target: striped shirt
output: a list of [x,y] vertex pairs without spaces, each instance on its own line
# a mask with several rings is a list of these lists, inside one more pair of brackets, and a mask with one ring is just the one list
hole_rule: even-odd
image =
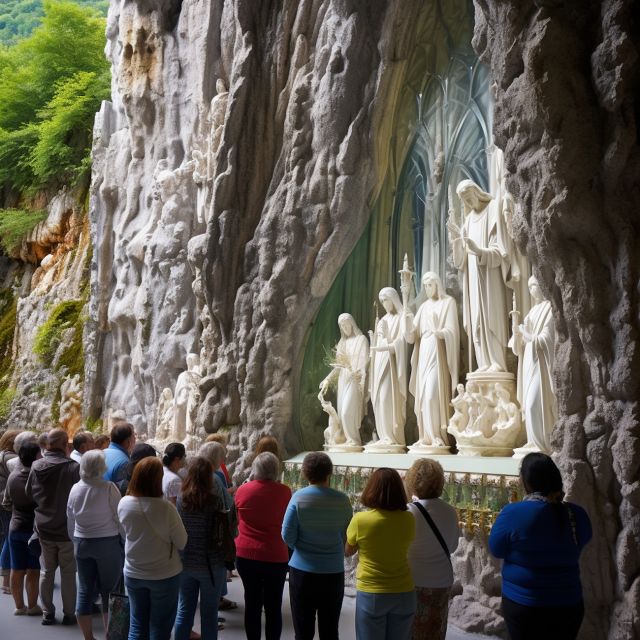
[[285,515],[282,528],[282,538],[293,551],[289,564],[293,568],[303,571],[323,574],[344,572],[344,555],[345,533],[352,516],[352,509],[348,497],[342,492],[323,486],[312,485],[296,492],[292,497]]

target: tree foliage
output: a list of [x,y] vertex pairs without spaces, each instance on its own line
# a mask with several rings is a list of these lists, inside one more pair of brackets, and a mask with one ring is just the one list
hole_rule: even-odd
[[[11,45],[23,38],[28,37],[41,22],[44,13],[42,0],[0,0],[0,44]],[[105,17],[109,4],[109,0],[74,0],[77,4],[93,8],[100,12]]]
[[101,100],[108,98],[110,85],[109,67],[103,55],[105,22],[96,12],[67,1],[44,0],[42,22],[29,36],[10,47],[0,48],[0,189],[23,193],[78,180],[88,167],[94,113],[99,109]]
[[18,248],[23,238],[34,229],[36,225],[47,217],[47,212],[42,210],[36,211],[29,211],[17,209],[0,209],[0,244],[7,255],[11,255],[14,250]]

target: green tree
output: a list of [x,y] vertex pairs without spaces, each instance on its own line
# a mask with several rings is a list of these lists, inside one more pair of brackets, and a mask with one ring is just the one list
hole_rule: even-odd
[[[0,0],[0,44],[10,45],[15,43],[20,39],[27,37],[41,22],[44,13],[42,0]],[[109,0],[74,0],[77,4],[97,10],[102,16],[106,16],[109,5]]]
[[105,22],[98,14],[73,2],[45,0],[43,4],[44,16],[41,23],[29,37],[8,48],[0,49],[0,188],[24,194],[79,178],[88,168],[93,115],[99,108],[101,100],[108,98],[110,84],[109,67],[103,55]]

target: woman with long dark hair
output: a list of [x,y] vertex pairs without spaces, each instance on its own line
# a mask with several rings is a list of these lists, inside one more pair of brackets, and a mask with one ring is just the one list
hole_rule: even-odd
[[373,471],[361,496],[361,504],[368,509],[355,514],[348,527],[345,553],[348,557],[358,552],[356,615],[356,639],[363,640],[404,640],[409,639],[416,606],[416,595],[413,581],[407,558],[409,547],[415,536],[415,519],[407,507],[407,500],[403,482],[396,470],[388,468],[381,468]]
[[573,503],[563,501],[563,485],[559,469],[548,455],[541,453],[529,453],[522,461],[520,476],[526,493],[524,500],[504,507],[493,525],[489,539],[489,548],[495,557],[504,559],[502,571],[502,611],[512,640],[572,640],[576,638],[584,615],[584,609],[579,566],[580,553],[591,538],[592,532],[588,515],[583,508]]
[[223,498],[218,485],[214,481],[212,464],[204,457],[195,457],[188,466],[186,477],[183,482],[181,492],[177,500],[177,508],[188,535],[187,544],[182,554],[183,564],[183,571],[180,577],[180,595],[175,630],[175,640],[188,640],[193,623],[199,595],[203,604],[200,610],[202,640],[215,640],[218,636],[218,605],[223,587],[226,583],[226,571],[222,551],[214,542],[214,520],[217,514],[225,511]]

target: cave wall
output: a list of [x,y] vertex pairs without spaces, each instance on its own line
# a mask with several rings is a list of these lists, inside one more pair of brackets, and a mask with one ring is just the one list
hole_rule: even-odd
[[[290,451],[299,447],[291,428],[294,391],[301,364],[304,335],[332,281],[361,234],[370,214],[368,198],[387,160],[375,158],[375,144],[385,148],[384,135],[374,141],[373,130],[382,130],[394,107],[389,97],[401,78],[411,45],[411,20],[421,3],[354,0],[285,2],[221,1],[112,1],[108,17],[107,52],[113,70],[113,95],[96,119],[90,213],[95,246],[88,334],[86,411],[93,416],[123,412],[141,432],[152,434],[158,397],[164,387],[173,387],[189,352],[200,352],[203,374],[197,423],[202,431],[230,427],[233,457],[249,449],[263,431],[278,435]],[[227,90],[219,127],[216,100],[216,79],[223,79]],[[175,196],[161,196],[162,172],[172,172]]]
[[620,639],[640,637],[640,344],[639,339],[640,233],[640,151],[638,131],[639,99],[638,45],[640,38],[640,6],[628,0],[606,0],[601,2],[512,0],[508,1],[474,0],[476,15],[474,47],[490,68],[495,85],[494,133],[496,144],[504,149],[510,189],[521,205],[515,226],[520,246],[526,250],[546,296],[553,305],[557,337],[555,377],[560,415],[554,435],[557,458],[562,469],[568,497],[589,509],[595,536],[583,555],[582,572],[587,615],[580,637]]

